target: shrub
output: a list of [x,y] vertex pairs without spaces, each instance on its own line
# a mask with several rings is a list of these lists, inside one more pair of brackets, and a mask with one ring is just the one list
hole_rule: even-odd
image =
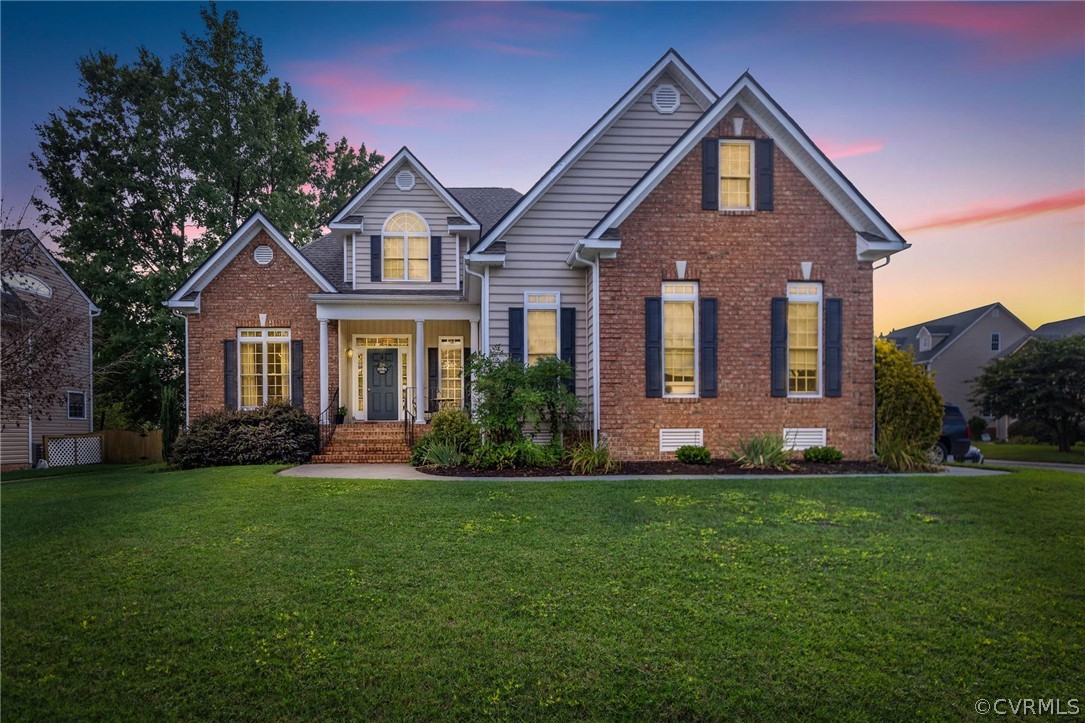
[[929,471],[937,468],[930,461],[930,446],[917,441],[889,426],[883,426],[878,430],[877,443],[877,458],[879,462],[889,469],[896,471]]
[[892,427],[895,434],[913,440],[918,447],[928,450],[936,443],[940,435],[944,411],[942,399],[930,375],[915,363],[912,354],[899,349],[890,341],[878,339],[875,344],[875,414],[876,428]]
[[175,440],[169,462],[175,466],[184,469],[238,464],[299,463],[307,461],[318,449],[319,435],[317,422],[303,410],[284,403],[274,403],[249,411],[225,410],[213,412],[194,421],[184,435]]
[[678,448],[675,453],[678,461],[688,464],[706,465],[711,462],[711,455],[709,451],[705,446],[693,445],[685,445]]
[[788,470],[792,467],[789,461],[792,453],[786,449],[786,441],[779,435],[765,433],[739,442],[739,451],[732,453],[735,459],[743,468],[752,469],[765,469]]
[[983,417],[978,416],[974,416],[968,420],[968,424],[972,440],[980,440],[987,429],[988,423]]
[[431,430],[429,434],[438,443],[450,445],[463,454],[468,455],[472,454],[481,444],[481,436],[479,427],[464,409],[444,409],[435,413],[431,420]]
[[514,442],[503,442],[492,444],[485,444],[479,447],[471,456],[468,463],[473,468],[483,470],[496,469],[498,470],[516,468],[518,455]]
[[1057,437],[1053,428],[1044,422],[1037,420],[1024,418],[1015,421],[1009,425],[1008,435],[1012,441],[1025,444],[1057,444]]
[[515,441],[496,444],[487,444],[480,446],[470,458],[469,463],[473,468],[481,469],[546,468],[556,466],[560,463],[563,451],[560,444],[537,445],[527,438],[522,437]]
[[830,445],[828,446],[816,446],[807,448],[803,452],[803,457],[806,462],[828,464],[836,464],[842,461],[844,457],[843,452]]
[[425,446],[422,456],[421,465],[447,468],[452,467],[457,467],[465,463],[466,457],[454,444],[433,440]]
[[605,443],[595,447],[589,440],[581,440],[568,451],[566,455],[572,472],[579,475],[594,474],[605,474],[620,469],[620,463],[615,459],[611,457],[609,449]]

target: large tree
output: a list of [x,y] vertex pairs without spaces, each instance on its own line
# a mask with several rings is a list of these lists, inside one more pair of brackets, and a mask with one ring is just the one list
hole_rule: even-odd
[[40,142],[31,164],[41,175],[48,195],[34,200],[44,222],[62,229],[56,238],[62,254],[73,261],[72,275],[104,311],[96,329],[96,367],[123,358],[128,363],[109,365],[116,373],[95,382],[102,408],[114,401],[134,420],[152,423],[159,418],[159,390],[183,374],[183,324],[164,310],[161,303],[205,257],[258,208],[299,246],[318,236],[327,214],[344,203],[384,160],[361,146],[356,152],[344,138],[333,144],[319,128],[319,118],[283,81],[268,75],[260,40],[241,30],[236,10],[220,14],[213,3],[202,9],[203,35],[183,34],[184,51],[167,64],[144,48],[129,65],[102,51],[79,60],[82,96],[72,107],[59,109],[37,128]]
[[1085,420],[1085,335],[1076,335],[1053,340],[1033,339],[1017,353],[991,362],[975,382],[972,399],[996,416],[1004,415],[1044,422],[1055,431],[1060,451],[1069,451],[1075,439],[1078,426]]

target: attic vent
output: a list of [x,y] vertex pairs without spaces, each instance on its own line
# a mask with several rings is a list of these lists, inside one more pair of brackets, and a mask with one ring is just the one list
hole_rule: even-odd
[[783,436],[786,443],[786,449],[799,451],[804,450],[810,447],[821,446],[825,446],[827,442],[827,430],[824,428],[785,428],[783,431]]
[[263,266],[270,264],[274,255],[273,249],[269,246],[265,245],[261,245],[254,248],[253,257],[256,263]]
[[682,446],[689,445],[699,446],[703,444],[703,429],[697,428],[689,428],[685,429],[659,429],[660,441],[660,452],[673,452]]
[[409,170],[404,169],[396,174],[395,179],[395,184],[398,189],[405,192],[413,189],[415,185],[415,175]]
[[677,110],[680,104],[680,98],[679,93],[675,86],[668,84],[661,84],[654,89],[652,97],[652,102],[655,109],[662,114],[672,114]]

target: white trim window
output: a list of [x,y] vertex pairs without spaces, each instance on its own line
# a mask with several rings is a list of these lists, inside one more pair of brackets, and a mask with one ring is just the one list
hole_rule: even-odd
[[526,366],[530,366],[547,357],[555,357],[559,356],[560,292],[546,292],[530,291],[525,293],[524,345]]
[[439,337],[438,399],[443,407],[460,408],[464,407],[464,344],[462,336],[452,337],[443,337]]
[[788,283],[788,311],[787,320],[788,342],[788,397],[815,397],[821,395],[821,374],[823,341],[822,336],[822,283],[802,281]]
[[663,282],[662,298],[663,393],[665,397],[697,397],[698,363],[697,355],[698,333],[698,285],[696,281]]
[[67,391],[67,418],[74,420],[86,420],[86,393],[82,391]]
[[290,400],[290,329],[238,329],[238,346],[239,362],[238,366],[240,405],[241,409],[250,409],[272,402],[286,402]]
[[386,281],[430,281],[430,237],[428,225],[422,217],[410,211],[401,211],[390,216],[384,225],[382,236],[382,279]]
[[719,206],[720,210],[753,210],[755,207],[753,175],[755,148],[754,140],[720,140],[719,163],[720,176],[719,191],[720,195]]
[[997,352],[1001,350],[1001,334],[997,332],[990,334],[990,351]]

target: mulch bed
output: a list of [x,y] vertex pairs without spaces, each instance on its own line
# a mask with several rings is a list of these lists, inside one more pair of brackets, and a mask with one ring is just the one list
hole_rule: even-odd
[[[660,461],[622,462],[620,469],[609,474],[666,476],[675,475],[753,475],[776,474],[805,475],[876,474],[890,473],[888,469],[874,462],[866,461],[845,461],[835,464],[822,464],[797,461],[792,463],[792,469],[787,471],[756,469],[745,469],[732,460],[717,459],[706,465],[686,464],[672,460]],[[500,478],[571,476],[571,472],[567,466],[544,468],[494,470],[477,470],[467,466],[445,468],[423,467],[419,471],[438,476],[473,477],[502,477]]]

